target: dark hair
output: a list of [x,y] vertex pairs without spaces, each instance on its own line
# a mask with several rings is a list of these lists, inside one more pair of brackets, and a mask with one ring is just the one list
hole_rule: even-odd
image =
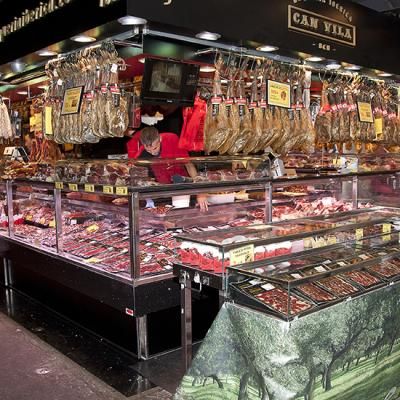
[[154,127],[146,127],[141,131],[140,136],[140,140],[143,145],[150,145],[160,137],[160,135],[158,129]]

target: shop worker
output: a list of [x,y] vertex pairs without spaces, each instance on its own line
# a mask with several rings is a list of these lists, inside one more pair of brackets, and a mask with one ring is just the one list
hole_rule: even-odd
[[[177,135],[173,133],[159,133],[158,129],[154,127],[147,127],[136,133],[128,144],[128,153],[129,157],[150,159],[155,158],[167,159],[176,158],[186,158],[190,156],[187,151],[179,148],[178,145],[179,139]],[[192,163],[186,163],[182,164],[176,163],[159,163],[155,162],[151,167],[155,178],[159,183],[168,184],[172,183],[172,177],[175,176],[187,177],[188,175],[193,179],[197,174],[196,169]],[[202,211],[208,210],[207,195],[197,195],[197,201]]]

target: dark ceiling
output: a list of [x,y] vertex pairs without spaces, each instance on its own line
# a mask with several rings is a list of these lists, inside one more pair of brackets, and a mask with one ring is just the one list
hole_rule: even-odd
[[375,10],[379,12],[400,16],[400,0],[350,0],[353,2]]

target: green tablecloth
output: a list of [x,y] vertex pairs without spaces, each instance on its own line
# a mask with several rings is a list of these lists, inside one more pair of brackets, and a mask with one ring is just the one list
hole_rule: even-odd
[[318,400],[400,400],[400,286],[396,284],[319,311],[289,323],[231,303],[225,303],[213,324],[175,395],[175,400],[212,400],[227,399],[250,400],[254,399],[271,400],[289,400],[293,399]]

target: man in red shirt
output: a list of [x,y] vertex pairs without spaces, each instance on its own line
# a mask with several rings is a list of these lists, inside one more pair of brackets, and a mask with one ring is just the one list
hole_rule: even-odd
[[[128,156],[134,158],[145,158],[149,159],[153,158],[172,159],[189,157],[188,151],[178,148],[179,140],[178,136],[173,133],[160,133],[155,127],[146,127],[141,131],[136,133],[127,145],[128,149]],[[189,176],[193,178],[198,175],[196,169],[192,163],[184,163],[180,164],[175,161],[168,164],[168,162],[155,162],[151,167],[155,178],[159,183],[168,184],[172,183],[172,178],[175,174],[184,177]],[[208,210],[207,195],[197,195],[197,201],[202,211]],[[141,144],[138,149],[139,140]]]

